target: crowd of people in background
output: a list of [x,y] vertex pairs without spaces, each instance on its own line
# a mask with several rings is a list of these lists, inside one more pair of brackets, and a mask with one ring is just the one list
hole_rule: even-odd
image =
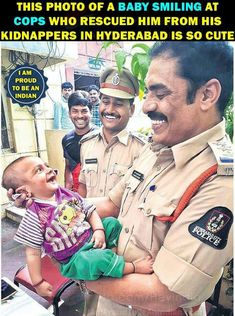
[[[69,97],[73,92],[73,84],[70,82],[63,82],[61,85],[61,99],[55,102],[53,106],[53,118],[54,116],[53,125],[53,129],[72,129],[73,125],[70,118],[69,113],[68,101]],[[87,99],[90,105],[91,109],[91,123],[99,127],[101,126],[101,122],[99,116],[99,106],[100,102],[99,95],[100,95],[99,88],[95,85],[90,85],[87,90],[78,90],[74,91],[79,94],[81,98]]]

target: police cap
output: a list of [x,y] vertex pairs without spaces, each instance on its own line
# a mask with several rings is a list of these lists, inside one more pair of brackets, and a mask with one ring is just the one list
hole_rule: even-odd
[[119,73],[117,68],[115,67],[109,67],[105,69],[101,75],[100,80],[100,91],[101,93],[112,97],[124,99],[132,99],[139,94],[139,85],[137,80],[131,73],[128,69],[124,68],[122,69],[120,73]]

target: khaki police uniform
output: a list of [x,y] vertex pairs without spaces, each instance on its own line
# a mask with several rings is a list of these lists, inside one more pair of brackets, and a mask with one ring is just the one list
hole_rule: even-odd
[[107,196],[109,192],[120,180],[127,172],[132,165],[134,160],[138,157],[140,151],[147,142],[144,138],[129,132],[125,129],[112,138],[111,142],[107,143],[104,136],[102,128],[99,130],[86,135],[81,141],[81,157],[82,169],[79,178],[79,182],[85,184],[87,189],[87,197]]
[[[231,260],[232,256],[232,215],[231,211],[233,207],[232,152],[231,143],[225,135],[225,120],[219,124],[201,134],[170,148],[154,144],[146,146],[127,174],[108,195],[112,201],[121,207],[119,219],[123,226],[118,245],[118,254],[123,255],[127,261],[132,261],[150,254],[155,260],[153,268],[160,281],[172,291],[184,297],[188,300],[182,307],[187,315],[204,316],[202,309],[192,314],[192,308],[205,301],[212,293],[216,284],[223,272],[223,266]],[[155,216],[167,216],[171,215],[188,186],[201,174],[215,163],[218,163],[218,171],[203,184],[175,222],[171,223],[158,221]],[[99,303],[97,316],[114,315],[141,315],[128,308],[121,307],[122,311],[118,310],[118,305],[102,297]]]
[[[80,174],[79,181],[87,186],[87,197],[107,196],[109,192],[115,185],[127,172],[132,165],[134,160],[139,154],[146,142],[140,135],[135,134],[128,132],[125,128],[112,138],[111,142],[107,143],[104,136],[102,127],[97,133],[87,134],[81,143],[81,154],[82,170]],[[139,85],[137,79],[124,67],[120,73],[115,67],[108,67],[102,72],[100,79],[100,93],[115,98],[129,100],[133,99],[138,95],[139,89]],[[85,297],[85,306],[83,316],[92,316],[96,315],[96,308],[98,296],[86,294]]]

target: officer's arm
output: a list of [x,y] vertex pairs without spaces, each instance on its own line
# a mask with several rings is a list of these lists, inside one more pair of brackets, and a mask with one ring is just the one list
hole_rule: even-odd
[[[148,275],[138,274],[131,274],[119,279],[112,279],[110,278],[100,279],[96,281],[85,281],[88,288],[96,293],[120,304],[129,305],[133,306],[133,308],[141,310],[159,312],[167,312],[176,310],[179,306],[186,302],[185,298],[175,293],[170,291],[165,285],[163,285],[155,274]],[[150,312],[149,315],[157,315]],[[148,316],[148,313],[144,314]]]
[[101,218],[112,216],[113,217],[118,217],[120,209],[117,207],[109,197],[98,197],[94,198],[88,198],[88,201],[91,203],[95,204],[97,213],[98,213]]

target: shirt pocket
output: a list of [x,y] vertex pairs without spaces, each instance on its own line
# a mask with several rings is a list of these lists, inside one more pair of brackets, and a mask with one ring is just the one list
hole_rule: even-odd
[[86,186],[89,187],[93,187],[97,186],[98,178],[98,163],[85,163],[85,165],[83,171],[85,175],[86,182]]
[[129,166],[122,165],[115,163],[110,167],[109,174],[111,186],[111,188],[117,184],[120,180],[126,173],[129,167]]
[[127,213],[131,206],[132,207],[133,207],[132,204],[135,197],[136,190],[137,190],[140,185],[141,185],[142,181],[131,176],[129,181],[127,182],[126,183],[126,188],[124,192],[122,200],[120,216],[124,217]]
[[139,205],[138,209],[143,212],[144,215],[148,217],[149,216],[169,216],[173,213],[176,208],[177,205],[174,203],[172,199],[169,199],[169,197],[165,197],[161,195],[156,192],[152,192],[150,191],[147,196],[144,200],[144,202]]
[[[142,247],[148,250],[152,250],[156,243],[156,239],[157,241],[163,240],[166,233],[169,228],[169,222],[157,222],[156,216],[170,216],[173,212],[177,206],[170,200],[160,195],[155,192],[151,192],[146,198],[145,202],[139,204],[137,208],[138,208],[139,219],[135,226],[134,231],[134,237],[138,244],[143,246]],[[141,239],[138,239],[138,236],[141,236]],[[155,242],[152,241],[155,240]]]

